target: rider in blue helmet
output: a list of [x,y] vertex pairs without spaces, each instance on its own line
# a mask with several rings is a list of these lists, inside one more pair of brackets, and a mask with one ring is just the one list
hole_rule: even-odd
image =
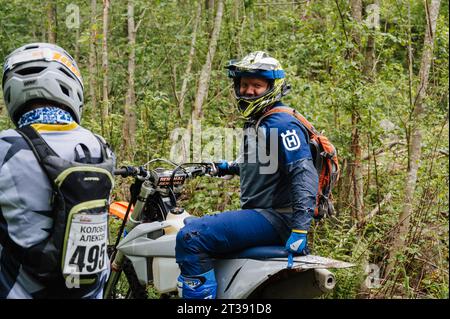
[[[182,297],[199,299],[216,297],[218,293],[213,263],[213,257],[257,246],[282,246],[290,253],[308,255],[307,235],[314,212],[318,187],[318,176],[312,160],[307,131],[295,117],[285,113],[266,114],[269,110],[283,105],[280,99],[289,91],[284,72],[278,60],[261,51],[257,51],[249,54],[239,61],[232,60],[227,67],[229,77],[233,79],[235,96],[238,109],[246,121],[244,128],[244,136],[241,148],[241,153],[236,161],[230,163],[223,161],[218,168],[218,176],[233,175],[240,175],[241,209],[187,220],[185,226],[177,233],[176,252],[176,260],[180,267],[181,273],[178,279],[178,287]],[[268,166],[266,153],[268,149],[270,154]],[[221,287],[226,290],[226,285]]]
[[[262,51],[258,51],[250,54],[239,61],[235,60],[231,60],[228,66],[228,76],[233,79],[234,85],[234,92],[238,108],[244,118],[248,119],[259,115],[266,109],[271,107],[275,102],[280,101],[282,97],[288,93],[289,89],[285,79],[285,74],[279,62]],[[259,81],[266,84],[265,89],[257,94],[249,93],[248,81]]]

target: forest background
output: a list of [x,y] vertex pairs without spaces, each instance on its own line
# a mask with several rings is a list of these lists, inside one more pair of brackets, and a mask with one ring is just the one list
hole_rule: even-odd
[[[140,165],[153,158],[168,158],[179,150],[173,132],[181,128],[191,132],[192,124],[201,123],[202,128],[231,129],[242,127],[243,122],[235,107],[231,83],[224,69],[229,59],[242,57],[251,51],[264,50],[281,61],[292,89],[283,101],[298,110],[332,141],[338,150],[342,175],[334,191],[336,217],[312,224],[309,242],[312,253],[355,263],[356,267],[335,272],[337,279],[336,289],[326,298],[448,298],[449,240],[449,206],[448,73],[449,33],[448,0],[306,0],[302,1],[260,0],[233,1],[229,0],[178,1],[134,0],[72,1],[0,0],[0,61],[15,48],[30,42],[53,42],[65,48],[80,65],[85,85],[85,102],[82,125],[104,136],[116,151],[119,165],[131,164]],[[185,189],[182,203],[190,213],[198,215],[239,208],[239,181],[201,178],[190,182]],[[129,181],[117,180],[113,198],[127,200]],[[0,95],[0,129],[11,127]],[[205,138],[200,142],[204,147],[209,141]]]

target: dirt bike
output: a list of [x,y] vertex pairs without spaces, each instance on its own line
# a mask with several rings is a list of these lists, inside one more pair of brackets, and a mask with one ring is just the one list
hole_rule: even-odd
[[[137,167],[123,167],[115,171],[115,175],[135,178],[131,188],[131,202],[115,202],[111,204],[110,214],[118,217],[123,221],[115,244],[110,248],[111,274],[105,287],[104,298],[147,298],[146,286],[151,283],[161,297],[178,297],[177,281],[180,271],[175,259],[175,250],[176,234],[184,225],[185,218],[196,218],[177,205],[178,198],[182,191],[186,180],[206,175],[213,176],[218,172],[215,163],[187,163],[178,165],[163,159],[154,159],[151,163],[163,161],[174,167],[170,169],[165,168],[147,169],[143,166]],[[311,298],[320,296],[332,290],[336,282],[335,277],[327,268],[346,268],[354,265],[348,263],[313,255],[291,257],[282,245],[251,248],[220,256],[215,256],[214,267],[218,285],[217,299],[274,298]],[[130,285],[126,294],[117,295],[117,287],[122,271]]]

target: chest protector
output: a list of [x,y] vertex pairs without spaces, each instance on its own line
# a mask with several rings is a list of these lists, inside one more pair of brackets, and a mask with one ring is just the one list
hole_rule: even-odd
[[26,140],[50,182],[52,186],[52,196],[51,201],[53,224],[48,238],[41,242],[29,248],[21,248],[19,259],[25,269],[39,281],[46,285],[66,284],[71,281],[73,288],[77,285],[91,285],[96,283],[100,277],[101,272],[107,269],[108,265],[107,250],[108,228],[108,211],[110,194],[114,185],[113,175],[114,163],[112,156],[108,154],[108,147],[104,141],[97,137],[101,146],[101,160],[92,160],[89,150],[84,144],[79,144],[85,155],[82,159],[76,152],[75,161],[68,161],[58,156],[38,133],[30,125],[17,130]]
[[326,136],[317,131],[310,122],[297,111],[295,109],[288,107],[274,107],[263,115],[257,122],[256,127],[258,128],[263,119],[275,113],[286,113],[296,118],[307,131],[308,132],[309,144],[314,165],[317,171],[319,178],[319,186],[316,199],[316,205],[313,217],[317,220],[334,215],[335,212],[333,202],[332,190],[339,178],[340,173],[336,148],[329,140]]

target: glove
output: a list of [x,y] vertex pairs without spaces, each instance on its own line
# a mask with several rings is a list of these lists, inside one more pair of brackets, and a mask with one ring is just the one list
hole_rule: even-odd
[[216,163],[216,165],[217,171],[216,176],[221,177],[229,174],[228,169],[229,171],[229,164],[227,161],[223,160],[222,160],[218,163]]
[[291,234],[286,243],[285,248],[288,252],[295,254],[305,255],[309,254],[309,251],[307,245],[307,231],[301,230],[292,230]]

